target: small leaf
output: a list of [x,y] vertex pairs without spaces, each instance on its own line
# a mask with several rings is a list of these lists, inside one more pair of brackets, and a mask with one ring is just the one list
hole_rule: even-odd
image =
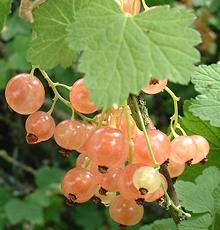
[[178,229],[181,230],[208,230],[210,225],[212,224],[212,220],[210,214],[204,214],[206,215],[202,215],[198,217],[192,217],[191,219],[184,221],[178,225]]
[[192,81],[195,85],[195,89],[200,93],[193,102],[189,109],[194,115],[199,117],[201,119],[206,121],[210,121],[211,125],[218,127],[220,127],[220,109],[216,109],[220,107],[220,61],[218,64],[214,64],[209,66],[203,65],[197,67],[192,77]]
[[154,222],[154,223],[150,225],[146,225],[140,228],[140,230],[177,230],[176,224],[174,223],[173,219],[161,219],[163,220],[158,220]]
[[52,184],[56,183],[60,183],[62,178],[64,175],[64,171],[61,170],[57,168],[52,168],[45,166],[41,168],[36,172],[35,178],[36,180],[36,185],[37,183],[38,187],[47,187]]
[[12,0],[1,0],[0,3],[0,34],[1,32],[1,31],[4,25],[6,18],[10,12],[11,6],[11,4]]
[[6,204],[5,209],[6,215],[9,221],[12,225],[15,224],[22,222],[24,218],[25,214],[25,206],[21,200],[16,199],[12,199]]
[[193,47],[200,42],[200,38],[198,34],[191,26],[195,18],[192,13],[167,6],[159,6],[155,9],[150,10],[139,14],[133,17],[121,11],[119,6],[115,1],[103,0],[92,0],[88,7],[76,13],[75,21],[68,27],[68,36],[67,40],[70,47],[74,50],[82,50],[84,51],[80,60],[79,70],[85,74],[85,82],[91,92],[91,98],[95,103],[98,108],[107,108],[115,104],[121,105],[127,98],[129,93],[138,94],[142,87],[146,86],[152,76],[158,79],[167,79],[174,82],[185,84],[189,83],[189,76],[194,67],[194,63],[199,62],[199,52]]
[[20,223],[21,223],[25,220],[29,222],[34,225],[37,224],[39,224],[38,225],[43,223],[43,212],[42,208],[35,203],[30,202],[28,201],[16,199],[12,199],[6,204],[5,209],[6,215],[10,223],[13,225]]

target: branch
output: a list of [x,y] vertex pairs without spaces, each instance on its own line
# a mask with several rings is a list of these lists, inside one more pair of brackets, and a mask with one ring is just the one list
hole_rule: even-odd
[[[169,196],[173,202],[175,206],[179,206],[179,201],[171,178],[167,169],[167,168],[166,164],[164,164],[160,166],[160,172],[164,175],[166,179],[168,184],[168,188],[167,192]],[[148,111],[144,98],[144,94],[142,93],[140,93],[138,97],[137,95],[136,98],[138,102],[139,108],[141,112],[144,122],[146,128],[150,127],[149,126],[149,116]],[[141,125],[140,127],[139,120],[137,114],[137,112],[134,107],[132,99],[132,96],[130,96],[128,100],[128,103],[132,113],[132,117],[133,117],[139,129],[142,130]],[[169,210],[170,214],[174,220],[177,225],[180,221],[180,218],[177,211],[175,210],[173,206],[169,206]]]
[[31,167],[27,165],[16,160],[7,154],[7,152],[3,150],[0,150],[0,157],[9,163],[10,163],[19,168],[33,175],[35,174],[35,170]]

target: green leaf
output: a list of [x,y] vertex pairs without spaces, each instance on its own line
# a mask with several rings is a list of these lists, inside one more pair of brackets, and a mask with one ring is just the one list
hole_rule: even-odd
[[161,219],[163,220],[158,220],[154,222],[154,223],[150,225],[146,225],[140,228],[140,230],[177,230],[176,224],[174,223],[173,219]]
[[[74,212],[73,218],[77,225],[81,226],[86,230],[95,230],[102,226],[104,220],[101,214],[101,213],[98,212],[95,207],[94,204],[90,203],[86,203],[80,206],[77,206]],[[94,221],[95,219],[95,223],[94,225]]]
[[194,213],[201,213],[208,212],[212,213],[214,208],[214,199],[212,195],[213,192],[215,188],[219,186],[220,182],[220,171],[218,168],[214,167],[210,167],[203,171],[203,174],[196,179],[196,183],[180,181],[177,182],[175,186],[179,198],[182,205],[188,210],[193,212]]
[[192,217],[191,219],[184,221],[178,225],[178,229],[181,230],[208,230],[210,225],[212,224],[212,220],[210,214],[204,214],[204,215],[197,217]]
[[59,183],[60,183],[62,178],[64,175],[64,171],[61,170],[57,168],[52,168],[45,166],[41,168],[36,172],[35,178],[36,180],[36,185],[37,183],[38,187],[47,187],[52,184]]
[[13,225],[20,223],[21,223],[25,220],[35,225],[36,224],[42,224],[43,222],[43,212],[42,208],[35,203],[27,202],[29,201],[24,201],[16,199],[12,199],[6,204],[5,209],[6,215],[10,223]]
[[0,211],[2,208],[7,202],[11,197],[11,195],[9,191],[5,188],[0,188]]
[[10,12],[11,6],[11,4],[12,0],[1,0],[0,3],[0,33],[4,25],[6,18]]
[[19,34],[27,36],[31,36],[31,28],[30,24],[26,22],[20,18],[18,12],[18,8],[13,14],[9,16],[6,23],[7,29],[6,31],[1,34],[1,38],[5,41],[8,41],[15,37],[15,36]]
[[210,121],[211,125],[218,127],[220,127],[220,109],[218,109],[220,106],[220,61],[218,64],[214,64],[209,66],[203,65],[197,67],[192,77],[192,81],[195,85],[195,89],[200,93],[193,102],[189,109],[194,115],[199,117],[201,119],[206,121]]
[[211,166],[216,166],[220,169],[220,153],[219,155],[220,149],[220,128],[218,128],[211,126],[209,122],[201,120],[197,117],[196,117],[190,112],[188,110],[191,103],[190,101],[185,101],[184,106],[184,116],[181,120],[181,124],[184,129],[188,135],[191,135],[196,134],[204,136],[208,141],[210,145],[210,151],[208,155],[208,162],[204,165],[201,164],[193,165],[193,167],[187,167],[184,173],[180,178],[185,180],[189,180],[191,181],[195,179],[195,177],[199,175],[204,168]]
[[60,63],[63,67],[67,67],[72,64],[74,56],[74,52],[69,49],[65,41],[65,37],[67,36],[66,28],[74,19],[75,11],[86,6],[88,4],[88,0],[83,0],[79,1],[73,0],[49,0],[33,11],[34,21],[33,27],[34,33],[30,47],[28,53],[28,60],[34,65],[38,65],[45,69],[54,67]]
[[199,43],[200,38],[197,32],[190,27],[196,17],[188,11],[182,11],[176,8],[171,9],[169,6],[160,6],[155,9],[139,14],[134,17],[122,12],[116,1],[102,0],[94,0],[90,2],[89,7],[77,12],[75,20],[68,28],[69,33],[67,40],[70,46],[74,50],[82,50],[84,51],[80,60],[79,70],[85,74],[85,82],[91,92],[91,98],[95,103],[98,108],[108,108],[114,103],[121,105],[127,98],[130,93],[137,94],[149,81],[152,76],[158,79],[168,79],[174,82],[184,84],[188,83],[190,72],[195,68],[193,64],[199,61],[199,53],[193,46]]
[[219,215],[220,213],[220,186],[216,188],[213,193],[215,207]]

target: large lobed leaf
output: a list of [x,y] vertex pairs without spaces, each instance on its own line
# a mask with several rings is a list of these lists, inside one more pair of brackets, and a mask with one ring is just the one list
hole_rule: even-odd
[[79,64],[79,70],[85,73],[85,83],[91,91],[91,97],[99,109],[110,107],[113,103],[120,104],[128,97],[129,93],[137,94],[149,81],[152,76],[158,79],[168,79],[174,82],[184,84],[188,83],[190,74],[194,67],[194,63],[199,62],[199,52],[193,47],[200,42],[200,38],[197,32],[191,28],[193,22],[195,17],[192,13],[167,6],[161,6],[139,14],[133,17],[128,14],[121,12],[120,8],[115,1],[105,0],[92,0],[88,7],[76,12],[75,20],[68,28],[68,42],[70,47],[74,50],[82,50],[84,51]]
[[192,77],[192,81],[195,85],[195,89],[200,93],[190,107],[190,111],[196,116],[197,116],[203,120],[210,121],[211,125],[218,127],[220,127],[220,61],[218,64],[214,64],[209,66],[203,65],[197,67]]
[[10,12],[11,4],[12,0],[1,0],[0,3],[0,33],[2,29],[5,22],[6,18]]
[[200,164],[194,165],[190,167],[187,167],[181,179],[193,181],[192,180],[196,179],[194,178],[199,175],[204,168],[211,166],[215,166],[219,168],[220,168],[220,153],[219,155],[220,149],[220,128],[218,128],[211,126],[209,122],[205,121],[202,120],[195,116],[190,112],[189,113],[189,108],[191,105],[192,101],[185,101],[184,106],[184,116],[181,120],[181,124],[184,129],[188,135],[191,135],[196,134],[204,136],[208,141],[210,145],[210,151],[208,155],[208,162],[204,165]]
[[39,66],[43,68],[52,68],[59,64],[65,67],[70,66],[73,61],[74,55],[73,51],[69,49],[65,41],[67,34],[66,29],[69,24],[74,20],[75,11],[86,6],[89,0],[80,0],[80,2],[76,0],[48,0],[34,11],[33,37],[30,46],[27,57],[31,64]]
[[203,171],[203,174],[196,178],[195,183],[190,182],[178,181],[175,187],[177,191],[178,197],[180,200],[183,206],[188,210],[193,212],[194,213],[202,213],[209,212],[212,214],[214,207],[214,202],[213,193],[216,188],[220,185],[220,171],[218,168],[214,167],[209,167]]
[[150,225],[146,225],[141,227],[140,230],[177,230],[177,228],[175,222],[174,223],[173,219],[161,219],[163,220],[158,220],[154,222],[154,223]]
[[[220,190],[219,191],[220,183],[220,170],[215,167],[209,167],[203,171],[202,175],[196,178],[195,183],[190,182],[178,181],[175,186],[176,190],[182,206],[183,206],[189,211],[193,212],[193,218],[185,221],[180,224],[178,229],[183,230],[189,230],[193,229],[197,230],[208,229],[209,226],[215,226],[215,216],[219,209],[219,198],[220,198],[219,194]],[[203,215],[195,215],[195,213],[201,214]]]
[[186,221],[183,221],[178,227],[179,230],[208,230],[210,225],[212,224],[212,220],[210,214],[205,214],[203,215],[202,215],[198,217],[194,217]]

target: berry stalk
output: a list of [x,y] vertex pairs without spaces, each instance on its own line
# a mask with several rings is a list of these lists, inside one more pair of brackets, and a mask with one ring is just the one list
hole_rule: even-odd
[[149,8],[145,2],[145,0],[142,0],[142,4],[144,8],[145,11],[149,10]]
[[134,107],[138,115],[138,118],[140,122],[141,128],[142,132],[143,131],[145,139],[146,139],[146,142],[149,149],[152,161],[155,169],[159,169],[160,167],[160,166],[156,160],[149,138],[148,133],[147,135],[146,129],[142,115],[138,104],[137,99],[135,96],[132,96],[132,99]]

